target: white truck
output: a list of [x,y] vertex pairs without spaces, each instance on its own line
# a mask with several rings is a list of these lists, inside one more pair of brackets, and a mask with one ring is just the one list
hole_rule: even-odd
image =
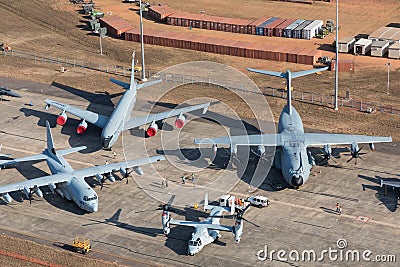
[[235,196],[227,194],[222,196],[221,196],[219,201],[219,205],[223,207],[230,207],[234,204],[235,205],[235,209],[238,213],[239,210],[244,210],[251,204],[244,199],[239,198],[235,198]]
[[268,198],[263,196],[258,195],[256,196],[251,196],[246,199],[246,201],[250,202],[252,206],[253,205],[256,206],[260,208],[268,206],[270,203],[269,199]]

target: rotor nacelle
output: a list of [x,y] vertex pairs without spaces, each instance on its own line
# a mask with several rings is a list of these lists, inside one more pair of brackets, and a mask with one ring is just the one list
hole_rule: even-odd
[[84,119],[78,126],[76,131],[78,135],[79,134],[84,134],[86,132],[88,125],[86,121]]
[[170,233],[170,218],[171,220],[170,215],[168,210],[167,210],[163,207],[162,220],[163,232],[166,236],[167,235]]
[[186,118],[185,117],[183,114],[180,114],[178,118],[175,120],[175,124],[176,128],[180,129],[183,128],[183,127],[185,123]]
[[153,121],[149,127],[146,131],[147,135],[150,137],[152,137],[156,135],[158,130],[158,125]]
[[66,124],[65,123],[67,122],[67,115],[64,110],[63,112],[62,110],[62,112],[57,118],[56,122],[57,124],[62,126]]
[[241,236],[243,232],[243,222],[242,218],[237,217],[234,225],[232,231],[234,235],[235,243],[239,243],[241,238]]

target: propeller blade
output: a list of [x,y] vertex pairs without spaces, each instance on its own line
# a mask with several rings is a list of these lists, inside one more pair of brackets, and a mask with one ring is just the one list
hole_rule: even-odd
[[345,162],[349,163],[354,157],[351,157],[350,159]]

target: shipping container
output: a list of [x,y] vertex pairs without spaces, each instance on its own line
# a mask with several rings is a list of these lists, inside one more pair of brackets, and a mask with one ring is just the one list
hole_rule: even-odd
[[400,59],[400,42],[397,42],[393,44],[389,47],[388,53],[388,57],[391,58],[396,59]]
[[275,21],[269,24],[265,27],[265,35],[267,36],[271,36],[269,37],[273,36],[274,30],[275,28],[284,22],[285,22],[286,19],[282,18],[277,18]]
[[314,37],[318,34],[318,30],[323,26],[323,21],[321,20],[315,20],[313,21],[303,29],[302,35],[302,39],[307,39],[309,40]]
[[286,19],[283,23],[274,28],[274,36],[279,37],[284,37],[284,29],[291,24],[297,20],[295,19]]
[[257,26],[256,27],[256,34],[259,35],[266,35],[266,31],[265,29],[268,25],[272,23],[278,19],[277,17],[273,17],[271,18]]
[[288,26],[284,29],[284,37],[289,38],[294,38],[293,35],[292,31],[297,27],[305,21],[303,20],[299,19],[297,20]]
[[356,41],[354,37],[345,37],[341,39],[340,39],[338,43],[338,52],[342,53],[346,53],[353,52],[354,45]]
[[[355,67],[354,61],[350,60],[339,60],[338,63],[338,72],[354,72],[354,65]],[[331,62],[331,66],[330,70],[333,71],[335,71],[335,61],[334,58]]]
[[247,33],[249,34],[256,35],[256,27],[263,23],[264,22],[271,18],[270,16],[264,16],[250,23],[249,24],[247,27]]
[[292,38],[301,39],[302,39],[303,35],[303,29],[312,23],[312,20],[305,20],[304,22],[299,25],[295,28],[293,29],[292,34]]
[[371,44],[371,56],[382,57],[388,52],[388,50],[390,43],[389,41],[376,41]]

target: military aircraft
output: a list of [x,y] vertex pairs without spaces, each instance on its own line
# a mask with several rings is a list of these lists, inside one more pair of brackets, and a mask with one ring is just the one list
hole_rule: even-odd
[[31,202],[34,193],[39,197],[43,197],[43,193],[40,189],[41,186],[48,186],[53,193],[56,192],[66,199],[74,201],[78,207],[88,212],[98,212],[98,197],[95,191],[86,183],[85,178],[95,176],[97,180],[101,185],[104,181],[103,173],[110,181],[114,182],[115,178],[111,173],[119,171],[124,178],[128,178],[130,169],[132,169],[140,175],[144,173],[140,166],[142,165],[164,160],[164,156],[157,156],[104,165],[100,166],[96,166],[79,170],[74,170],[62,156],[85,149],[87,147],[83,146],[58,151],[55,149],[49,123],[46,120],[47,140],[47,148],[40,154],[1,162],[0,165],[6,166],[9,165],[15,165],[21,162],[46,160],[52,175],[42,177],[7,185],[0,186],[0,193],[7,204],[13,200],[8,193],[21,190]]
[[8,96],[14,97],[21,98],[21,97],[22,96],[8,88],[1,86],[0,87],[0,94],[1,98],[0,100],[3,100],[3,95]]
[[213,242],[220,237],[219,231],[227,231],[233,233],[236,243],[240,242],[241,237],[243,230],[243,222],[242,213],[238,213],[234,226],[230,226],[220,225],[219,221],[224,211],[230,212],[232,216],[236,208],[234,204],[229,208],[227,207],[208,205],[208,194],[205,195],[204,211],[211,210],[209,217],[203,221],[199,222],[178,220],[173,219],[170,215],[170,206],[167,204],[163,206],[162,221],[163,231],[166,236],[170,233],[170,225],[177,225],[190,227],[194,227],[194,231],[191,239],[188,243],[188,255],[192,256],[200,251],[204,246]]
[[[127,90],[123,95],[110,117],[104,116],[87,110],[83,110],[72,106],[48,99],[45,100],[47,110],[51,105],[63,111],[57,118],[57,124],[64,125],[67,120],[66,112],[81,118],[82,122],[77,126],[77,134],[84,134],[88,127],[87,122],[91,123],[103,129],[101,136],[103,148],[110,149],[117,140],[121,132],[130,129],[145,125],[150,124],[146,131],[149,137],[156,135],[158,128],[156,122],[168,118],[176,116],[175,126],[178,128],[183,128],[186,118],[183,114],[197,110],[203,109],[203,115],[206,112],[210,103],[206,103],[173,110],[155,114],[150,114],[140,117],[131,118],[131,114],[136,101],[137,90],[143,88],[156,84],[163,80],[157,80],[141,84],[137,84],[134,78],[134,72],[132,72],[130,84],[111,78],[110,81],[121,86]],[[132,61],[132,69],[134,69],[134,55]]]
[[381,181],[381,187],[385,186],[389,186],[395,188],[399,188],[400,190],[400,181],[399,179],[385,178],[381,178],[380,183]]
[[355,159],[359,158],[361,148],[359,148],[358,143],[369,143],[372,150],[374,149],[373,143],[386,142],[392,142],[392,137],[384,137],[357,135],[337,134],[304,133],[304,129],[302,121],[298,113],[291,103],[291,79],[326,70],[328,68],[322,68],[291,73],[288,69],[286,72],[276,72],[247,68],[247,70],[254,72],[282,78],[286,78],[287,89],[287,103],[281,112],[278,124],[278,134],[249,135],[212,138],[208,138],[200,140],[195,139],[194,144],[211,144],[215,147],[217,145],[230,145],[231,153],[234,157],[237,151],[237,146],[258,146],[259,153],[263,156],[265,152],[265,146],[276,146],[277,148],[274,159],[274,164],[277,169],[281,169],[283,176],[287,183],[297,188],[305,183],[309,177],[311,168],[316,163],[310,152],[306,151],[308,146],[324,146],[325,158],[329,159],[332,152],[331,145],[335,144],[340,145],[350,144],[351,159]]

